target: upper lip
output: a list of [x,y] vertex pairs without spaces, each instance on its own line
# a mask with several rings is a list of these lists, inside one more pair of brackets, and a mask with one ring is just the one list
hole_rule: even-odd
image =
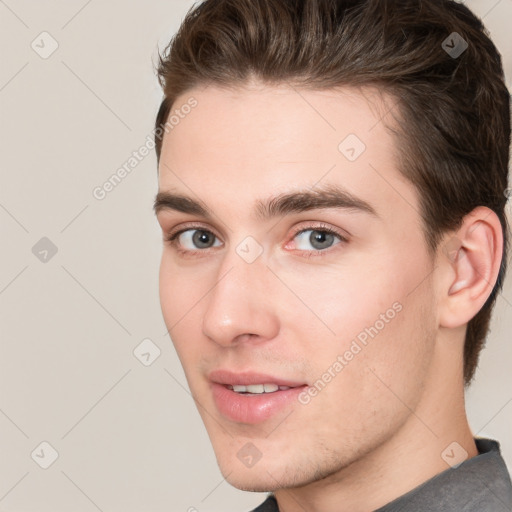
[[305,383],[292,380],[289,380],[262,373],[250,372],[249,371],[237,373],[229,370],[219,369],[210,372],[208,375],[209,380],[212,382],[225,385],[243,385],[266,384],[272,383],[280,386],[297,387],[305,385]]

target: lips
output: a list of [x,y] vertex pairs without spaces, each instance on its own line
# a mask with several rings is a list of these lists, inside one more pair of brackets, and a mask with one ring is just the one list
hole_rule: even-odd
[[231,385],[241,385],[274,384],[278,386],[285,386],[292,388],[305,385],[304,382],[289,380],[267,374],[251,372],[245,372],[237,373],[227,370],[214,370],[208,376],[209,380],[218,384]]
[[237,373],[226,370],[215,370],[208,375],[215,405],[220,413],[228,420],[239,423],[253,424],[262,422],[297,403],[297,395],[306,387],[305,383],[261,373],[247,372]]

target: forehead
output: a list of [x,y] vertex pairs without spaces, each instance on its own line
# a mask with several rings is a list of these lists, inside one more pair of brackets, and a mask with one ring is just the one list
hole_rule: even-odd
[[286,85],[274,86],[254,84],[242,88],[198,87],[181,96],[172,107],[174,111],[193,97],[198,105],[164,136],[159,168],[159,191],[173,190],[188,196],[196,196],[213,207],[246,209],[258,199],[300,188],[310,189],[316,186],[334,184],[382,209],[415,209],[417,203],[415,189],[398,172],[395,141],[387,128],[392,123],[390,113],[397,108],[394,100],[373,89],[340,88],[326,91],[308,90]]

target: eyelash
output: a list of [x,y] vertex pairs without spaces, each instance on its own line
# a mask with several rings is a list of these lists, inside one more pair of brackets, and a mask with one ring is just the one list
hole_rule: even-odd
[[[179,230],[169,233],[164,236],[164,241],[175,249],[180,255],[193,257],[197,255],[203,255],[209,252],[209,248],[205,249],[190,250],[182,249],[177,245],[177,238],[183,233],[192,230],[197,230],[206,232],[218,238],[216,234],[203,226],[197,225],[191,225]],[[323,233],[327,233],[339,238],[340,243],[347,243],[348,239],[339,232],[324,224],[319,224],[302,227],[294,232],[291,238],[291,241],[300,234],[306,231],[318,231]],[[321,257],[332,251],[334,246],[327,248],[328,249],[307,251],[303,250],[298,252],[306,253],[308,258],[313,257]]]

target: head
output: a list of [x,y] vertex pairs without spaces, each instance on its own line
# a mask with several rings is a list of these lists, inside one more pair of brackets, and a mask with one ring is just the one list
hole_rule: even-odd
[[[303,484],[352,464],[408,424],[412,410],[423,407],[442,380],[462,386],[471,382],[489,327],[490,315],[505,274],[508,233],[505,211],[510,139],[509,95],[504,82],[500,56],[480,22],[465,6],[451,1],[208,0],[191,9],[160,61],[158,72],[165,95],[156,119],[155,138],[159,167],[158,219],[167,238],[162,257],[160,289],[163,314],[224,474],[235,486],[260,490]],[[272,383],[293,387],[272,400],[243,396],[232,400],[229,384],[255,384],[269,377]],[[407,408],[389,392],[396,389]],[[445,353],[447,342],[457,349]]]

